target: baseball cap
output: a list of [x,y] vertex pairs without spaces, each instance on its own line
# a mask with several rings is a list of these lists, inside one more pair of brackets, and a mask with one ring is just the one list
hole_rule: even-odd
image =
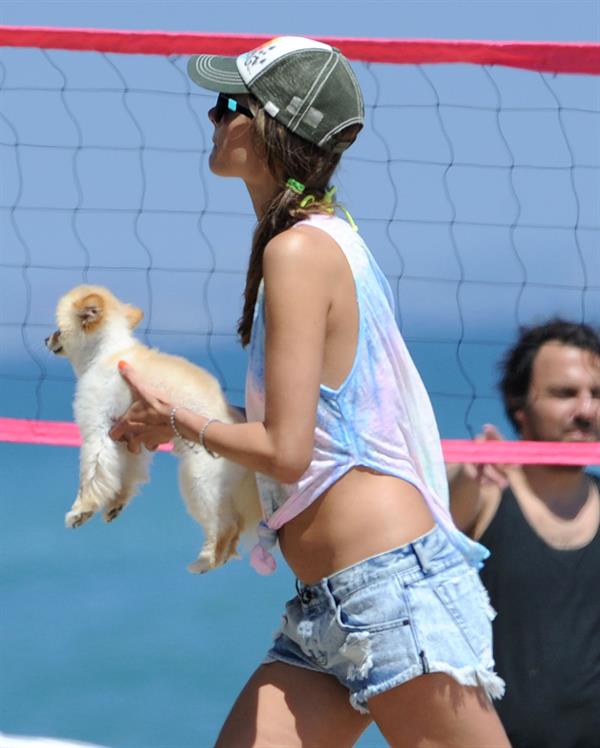
[[335,135],[349,125],[364,125],[364,104],[359,84],[347,60],[339,50],[325,43],[303,37],[281,36],[270,40],[258,47],[237,57],[210,55],[194,55],[188,61],[188,74],[193,81],[202,87],[225,94],[249,93],[255,96],[267,113],[299,136],[326,150],[342,151],[352,143],[344,141],[335,142]]

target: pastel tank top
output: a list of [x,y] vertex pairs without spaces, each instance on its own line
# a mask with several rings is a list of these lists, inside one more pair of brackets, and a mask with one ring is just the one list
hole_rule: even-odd
[[[309,225],[324,231],[334,239],[344,253],[354,277],[359,316],[359,334],[353,366],[342,385],[336,389],[321,385],[317,409],[312,462],[297,483],[281,484],[260,473],[257,478],[264,518],[259,527],[259,542],[251,554],[251,563],[259,573],[271,573],[276,565],[269,551],[276,543],[278,529],[301,512],[353,467],[362,466],[404,479],[414,485],[424,497],[436,521],[470,564],[478,568],[489,554],[483,546],[469,539],[455,527],[449,512],[448,484],[437,425],[428,395],[396,324],[393,296],[388,282],[360,235],[345,221],[334,215],[315,215],[297,225]],[[263,421],[265,412],[264,357],[265,336],[263,287],[261,282],[254,314],[246,384],[246,412],[248,421]]]

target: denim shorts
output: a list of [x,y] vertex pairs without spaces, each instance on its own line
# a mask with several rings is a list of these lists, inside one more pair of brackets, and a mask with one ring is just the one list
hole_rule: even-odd
[[297,595],[287,602],[284,616],[264,663],[278,661],[332,675],[349,690],[350,704],[361,713],[368,713],[368,699],[425,673],[440,672],[448,674],[464,685],[481,686],[489,698],[501,698],[505,684],[494,671],[491,622],[495,614],[477,572],[450,543],[438,526],[425,535],[406,545],[369,558],[310,585],[297,582]]

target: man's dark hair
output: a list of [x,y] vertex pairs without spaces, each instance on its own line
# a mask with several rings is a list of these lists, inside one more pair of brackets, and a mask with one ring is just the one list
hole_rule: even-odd
[[516,412],[524,407],[529,390],[534,360],[541,346],[552,341],[589,351],[600,357],[600,335],[591,326],[584,323],[575,323],[559,318],[554,318],[538,326],[521,327],[519,337],[515,345],[506,352],[499,365],[501,376],[499,385],[506,413],[518,433],[520,428],[515,416]]

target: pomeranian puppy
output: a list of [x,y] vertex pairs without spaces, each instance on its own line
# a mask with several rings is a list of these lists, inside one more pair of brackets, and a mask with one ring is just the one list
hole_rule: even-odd
[[[134,337],[133,331],[144,316],[141,310],[118,300],[107,288],[82,284],[60,298],[56,312],[57,330],[45,340],[48,350],[69,359],[78,378],[73,413],[81,432],[80,481],[77,497],[65,519],[66,527],[78,527],[101,510],[107,523],[115,519],[148,478],[149,464],[153,453],[142,447],[140,454],[131,454],[124,443],[115,442],[108,436],[112,425],[128,408],[132,401],[130,388],[118,372],[118,361],[123,360],[144,373],[151,385],[162,391],[170,402],[224,422],[233,423],[243,420],[240,412],[228,406],[218,381],[206,371],[182,358],[148,348]],[[198,445],[192,447],[174,435],[173,450],[179,459],[179,484],[188,511],[204,528],[204,543],[196,560],[187,567],[192,572],[201,573],[220,566],[236,553],[240,533],[255,531],[261,514],[254,473],[224,458],[216,459]]]

